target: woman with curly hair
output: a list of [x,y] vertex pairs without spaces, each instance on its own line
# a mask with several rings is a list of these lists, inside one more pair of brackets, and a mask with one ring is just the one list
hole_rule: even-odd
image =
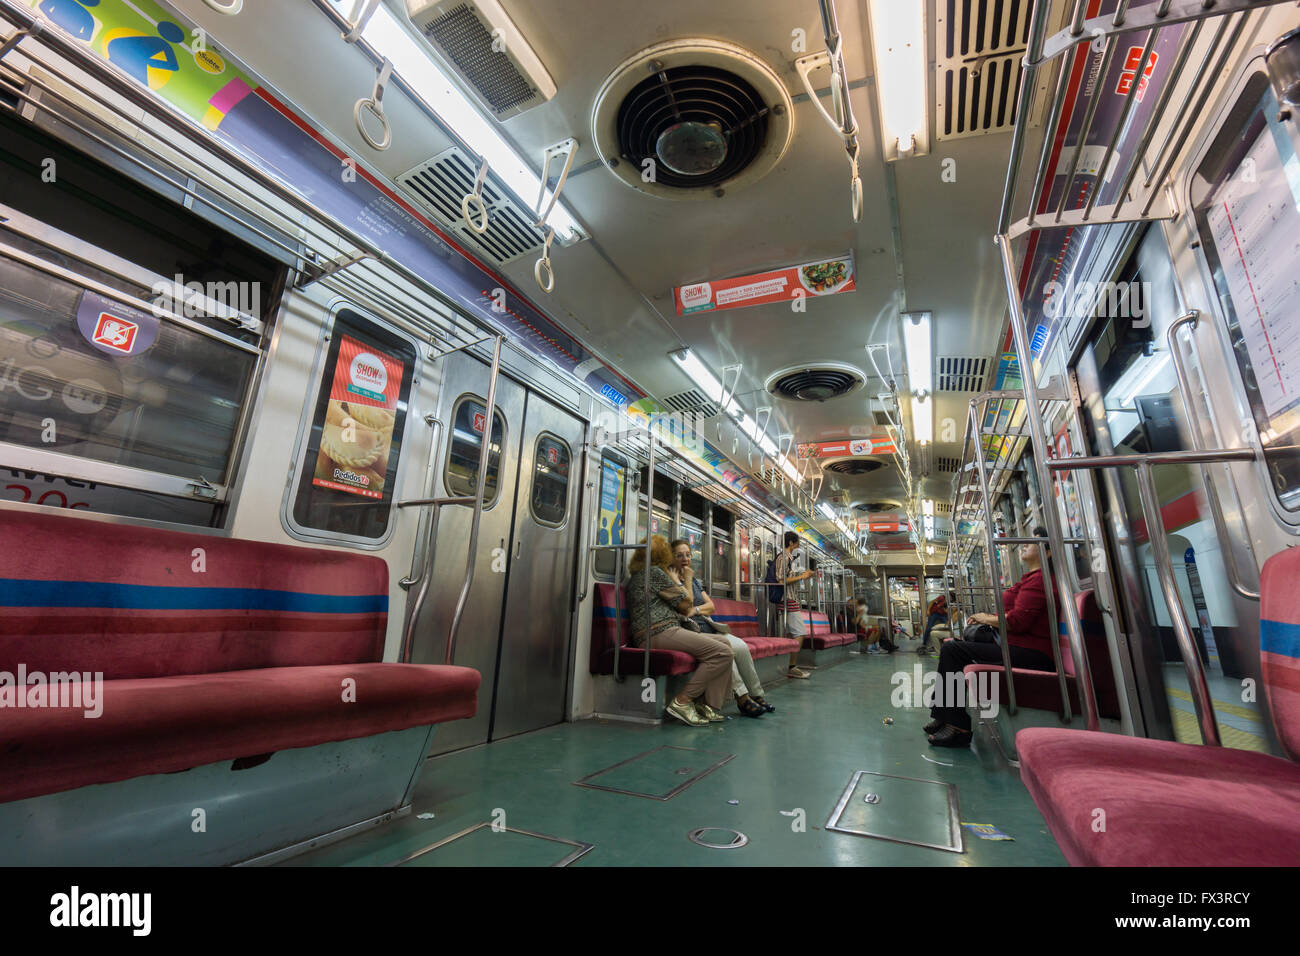
[[[668,541],[662,534],[651,537],[651,564],[647,569],[644,549],[635,551],[629,565],[630,573],[626,586],[632,640],[635,646],[679,651],[692,655],[698,663],[685,688],[665,705],[666,713],[691,726],[702,726],[725,719],[720,711],[730,684],[733,657],[730,645],[716,635],[707,635],[681,626],[683,620],[694,608],[692,592],[673,579],[668,572],[674,558]],[[649,604],[645,596],[647,575],[649,579]]]

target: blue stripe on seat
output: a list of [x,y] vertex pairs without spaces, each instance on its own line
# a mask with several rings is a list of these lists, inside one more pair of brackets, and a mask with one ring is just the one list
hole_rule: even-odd
[[224,587],[182,587],[75,581],[14,579],[0,578],[0,607],[19,608],[100,608],[146,610],[246,610],[341,614],[388,612],[387,594],[367,595],[332,595],[280,590]]
[[741,622],[757,623],[757,619],[755,615],[722,615],[714,614],[710,616],[713,620],[726,623]]
[[1280,622],[1261,618],[1260,628],[1261,651],[1272,653],[1282,656],[1300,659],[1300,625]]
[[[606,619],[611,619],[615,617],[615,608],[611,605],[598,604],[594,606],[596,616]],[[621,612],[618,616],[626,620],[629,615],[628,607],[625,605],[618,609]]]

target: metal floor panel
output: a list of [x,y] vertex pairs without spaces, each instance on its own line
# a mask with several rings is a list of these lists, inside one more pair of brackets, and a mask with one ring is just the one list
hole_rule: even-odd
[[964,852],[957,789],[954,784],[868,771],[856,771],[850,780],[825,827],[827,831],[862,836],[959,853]]
[[[639,754],[575,781],[576,786],[663,801],[670,799],[733,759],[735,755],[674,746],[664,745]],[[706,765],[701,765],[706,758],[720,758]],[[605,778],[599,783],[592,782],[598,778]]]
[[565,839],[508,826],[493,829],[492,822],[483,822],[407,855],[388,865],[425,867],[512,866],[565,867],[594,848],[594,844]]

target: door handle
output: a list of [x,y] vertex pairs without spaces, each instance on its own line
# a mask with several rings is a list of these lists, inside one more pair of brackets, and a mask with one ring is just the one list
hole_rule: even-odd
[[522,540],[516,541],[515,547],[514,560],[518,560],[521,555],[522,544]]

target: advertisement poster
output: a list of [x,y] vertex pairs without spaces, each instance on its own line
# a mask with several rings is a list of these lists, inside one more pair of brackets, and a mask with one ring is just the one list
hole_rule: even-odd
[[868,438],[856,439],[845,439],[813,443],[802,443],[797,446],[797,456],[798,460],[829,458],[847,456],[865,456],[887,454],[897,454],[896,446],[887,433],[881,432]]
[[681,315],[746,307],[794,300],[810,296],[823,296],[856,290],[854,262],[851,252],[837,258],[802,264],[762,273],[676,287],[674,293],[677,314]]
[[623,545],[623,503],[625,495],[626,469],[615,462],[605,459],[602,464],[599,515],[598,545]]
[[399,394],[405,371],[405,363],[348,335],[343,335],[338,352],[325,420],[321,429],[320,449],[312,482],[315,486],[376,499],[383,497]]

